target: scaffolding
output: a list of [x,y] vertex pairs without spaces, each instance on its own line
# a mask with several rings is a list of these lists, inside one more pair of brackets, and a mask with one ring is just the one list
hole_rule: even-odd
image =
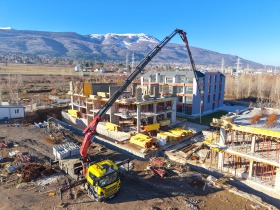
[[[212,150],[211,155],[211,166],[218,167],[223,172],[230,173],[238,177],[253,180],[262,184],[274,187],[275,183],[276,170],[280,165],[279,155],[280,139],[280,132],[276,131],[267,130],[260,128],[255,128],[247,126],[239,126],[224,120],[213,119],[213,123],[211,125],[216,127],[215,134],[217,134],[217,130],[220,130],[219,140],[213,138],[217,136],[212,133],[213,139],[209,137],[205,141],[209,144],[215,142],[216,146],[210,146]],[[219,155],[219,153],[224,155]]]

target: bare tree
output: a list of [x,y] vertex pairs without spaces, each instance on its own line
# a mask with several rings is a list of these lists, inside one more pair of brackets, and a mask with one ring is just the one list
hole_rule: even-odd
[[15,101],[18,106],[19,102],[19,94],[21,87],[22,89],[23,82],[22,75],[18,74],[14,74],[16,75],[9,75],[8,78],[8,82],[7,87],[9,91],[10,99],[11,101]]

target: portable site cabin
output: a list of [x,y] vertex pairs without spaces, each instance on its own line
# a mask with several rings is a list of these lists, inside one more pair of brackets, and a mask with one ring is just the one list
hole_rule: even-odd
[[0,105],[0,120],[7,119],[7,120],[10,119],[23,118],[25,115],[25,107],[20,105]]

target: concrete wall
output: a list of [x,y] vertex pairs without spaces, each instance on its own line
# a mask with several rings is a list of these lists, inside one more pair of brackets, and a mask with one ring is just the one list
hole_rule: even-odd
[[109,92],[109,87],[113,85],[115,85],[115,83],[94,83],[90,84],[92,85],[92,95],[97,95],[97,92]]

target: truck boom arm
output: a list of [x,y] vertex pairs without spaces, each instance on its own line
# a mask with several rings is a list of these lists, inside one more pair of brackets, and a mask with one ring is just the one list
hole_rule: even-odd
[[[82,157],[83,161],[83,163],[87,163],[88,161],[88,149],[90,145],[91,141],[91,140],[97,132],[96,133],[97,126],[101,118],[110,108],[132,82],[140,73],[151,60],[177,33],[179,33],[186,46],[191,62],[194,71],[195,68],[191,53],[189,48],[187,39],[186,34],[187,33],[182,30],[178,29],[176,29],[160,43],[138,64],[133,72],[126,80],[122,86],[116,91],[108,101],[96,114],[92,122],[87,126],[83,132],[85,135],[83,142],[80,149],[80,153]],[[196,72],[194,72],[197,81],[198,83],[197,75],[196,77]]]

